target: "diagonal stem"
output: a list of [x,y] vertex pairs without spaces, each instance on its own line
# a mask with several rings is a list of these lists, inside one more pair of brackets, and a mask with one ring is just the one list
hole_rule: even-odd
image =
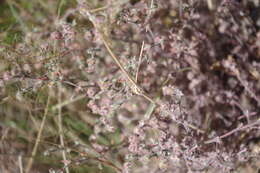
[[144,93],[143,89],[141,87],[140,88],[136,82],[125,69],[119,60],[115,55],[109,46],[108,42],[106,41],[104,33],[102,31],[95,21],[95,19],[90,13],[87,8],[88,7],[82,7],[81,9],[80,7],[81,13],[82,13],[86,16],[87,16],[94,26],[95,30],[96,29],[100,36],[104,45],[112,58],[123,73],[127,78],[133,85],[136,90],[136,92],[137,94],[142,96],[149,101],[155,104],[155,102],[151,97]]
[[41,123],[39,131],[37,135],[36,141],[32,151],[31,157],[30,157],[27,165],[25,170],[27,170],[24,172],[29,173],[33,164],[34,158],[37,152],[38,147],[42,134],[45,123],[47,117],[48,109],[50,101],[50,97],[48,94],[47,102],[44,114],[43,119]]
[[139,58],[137,70],[135,78],[136,83],[138,83],[138,77],[139,71],[141,64],[142,57],[144,48],[144,42],[143,40],[140,53]]

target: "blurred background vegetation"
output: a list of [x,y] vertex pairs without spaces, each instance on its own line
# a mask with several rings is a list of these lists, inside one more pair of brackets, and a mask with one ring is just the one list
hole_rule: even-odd
[[[115,172],[113,160],[99,159],[100,154],[89,145],[89,138],[93,131],[93,127],[97,123],[98,115],[93,115],[86,107],[87,99],[84,94],[73,93],[72,89],[68,87],[63,87],[56,82],[42,82],[37,90],[32,89],[45,73],[34,69],[30,74],[18,74],[10,80],[6,71],[11,71],[16,65],[21,66],[26,65],[31,67],[35,65],[37,56],[48,56],[50,61],[54,59],[58,56],[59,52],[43,52],[41,47],[51,33],[56,29],[54,23],[69,9],[75,8],[77,4],[77,0],[37,0],[33,1],[23,0],[0,0],[0,75],[1,73],[0,99],[0,173],[11,173],[24,172],[27,170],[32,170],[29,172],[47,172],[56,169],[65,171],[64,164],[70,160],[70,173],[91,172]],[[99,143],[111,148],[119,144],[119,129],[114,133],[101,136],[97,139]],[[63,104],[61,103],[70,104],[64,109],[54,109],[55,105]],[[60,143],[61,132],[67,147],[65,149]],[[92,5],[98,8],[103,4],[96,0]],[[71,154],[66,154],[67,160],[62,157],[64,151]],[[37,151],[33,155],[33,149],[37,143]],[[58,114],[62,114],[62,122],[59,119]],[[59,123],[62,124],[62,133],[59,128]],[[32,158],[32,168],[28,164]],[[41,67],[45,62],[39,62]],[[36,140],[39,135],[39,141]]]

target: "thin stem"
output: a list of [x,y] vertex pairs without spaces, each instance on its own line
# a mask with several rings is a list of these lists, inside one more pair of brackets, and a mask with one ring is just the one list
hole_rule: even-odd
[[144,42],[143,40],[140,53],[139,58],[137,70],[135,78],[135,82],[138,83],[138,76],[141,63],[142,57],[144,46]]
[[59,109],[67,105],[82,99],[86,98],[86,96],[87,95],[83,94],[81,95],[80,95],[77,97],[71,100],[67,100],[63,102],[61,102],[56,105],[52,107],[52,111],[53,110]]
[[[62,112],[62,107],[58,107],[58,125],[59,131],[60,143],[62,148],[65,148],[63,134],[62,119],[61,110]],[[60,105],[61,101],[61,85],[59,82],[58,87],[58,102]],[[66,150],[62,150],[62,156],[64,161],[67,161],[66,152]],[[65,168],[66,173],[69,173],[69,170],[67,166]]]
[[123,66],[119,60],[115,55],[109,46],[108,42],[106,41],[105,36],[101,29],[95,21],[95,17],[91,15],[87,7],[85,6],[81,6],[83,7],[79,9],[83,15],[84,15],[89,18],[89,19],[92,23],[99,34],[104,45],[112,58],[118,66],[123,73],[127,78],[133,85],[136,90],[136,92],[137,94],[142,96],[149,101],[153,103],[155,103],[152,98],[145,94],[142,88],[138,86],[134,79],[130,76]]
[[109,6],[106,6],[102,7],[90,10],[90,13],[94,13],[104,10],[108,9]]
[[208,140],[203,143],[208,144],[213,143],[219,140],[220,139],[226,138],[227,137],[235,133],[236,132],[241,131],[254,126],[258,124],[260,124],[260,120],[259,118],[256,122],[245,125],[241,127],[238,127],[232,130],[227,133],[222,135],[223,136],[219,136],[209,140]]
[[[151,0],[150,8],[153,9],[154,4],[154,0]],[[150,10],[149,15],[151,15],[151,11]]]
[[45,123],[47,117],[48,109],[50,101],[50,97],[48,94],[47,102],[44,114],[43,119],[41,123],[39,131],[37,135],[36,141],[32,151],[31,157],[29,159],[28,163],[26,167],[26,171],[24,172],[29,173],[33,163],[34,159],[35,156],[37,151],[41,136],[42,136],[42,134]]
[[[154,4],[154,0],[151,0],[150,9],[148,12],[148,14],[146,20],[147,21],[148,21],[151,15]],[[148,30],[148,28],[146,28],[146,33]],[[146,22],[145,21],[145,23],[146,23]]]
[[19,169],[20,173],[23,173],[23,167],[22,160],[22,156],[20,154],[18,157]]
[[121,63],[118,59],[114,54],[110,48],[102,33],[100,33],[102,37],[102,40],[106,48],[110,55],[116,63],[120,69],[125,75],[127,78],[134,86],[137,90],[138,94],[142,95],[144,98],[153,103],[155,103],[152,98],[151,98],[143,92],[143,89],[138,86],[134,79],[130,76]]

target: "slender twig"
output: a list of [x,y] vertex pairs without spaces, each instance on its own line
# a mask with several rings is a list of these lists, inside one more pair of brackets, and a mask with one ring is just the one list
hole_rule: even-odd
[[110,48],[102,33],[100,33],[102,38],[102,40],[106,48],[110,55],[116,63],[120,69],[125,75],[130,82],[134,85],[135,89],[137,89],[137,94],[142,95],[144,98],[153,103],[155,103],[152,98],[151,99],[148,95],[147,96],[144,92],[142,88],[140,88],[133,78],[130,76],[123,66],[119,60],[114,54]]
[[186,122],[182,123],[184,126],[187,126],[192,129],[195,130],[200,133],[204,134],[205,132],[205,131],[199,128],[192,124],[190,124]]
[[109,6],[108,5],[103,7],[102,7],[90,10],[90,13],[94,13],[108,9]]
[[252,123],[245,125],[241,127],[238,127],[232,130],[227,133],[222,135],[206,141],[203,143],[208,144],[213,143],[218,141],[219,140],[227,137],[235,133],[236,132],[244,130],[248,128],[252,128],[254,126],[258,124],[260,124],[260,119],[258,119],[258,120]]
[[[63,148],[65,147],[63,135],[62,119],[61,110],[62,112],[62,107],[58,107],[58,122],[59,134],[61,147]],[[61,85],[59,82],[58,87],[58,102],[60,105],[61,101]],[[66,150],[62,150],[62,156],[64,161],[67,161],[66,152]],[[66,173],[69,173],[69,170],[67,166],[65,168]]]
[[42,136],[42,134],[45,123],[47,117],[48,109],[50,101],[50,97],[48,94],[47,102],[44,114],[43,119],[41,123],[39,131],[37,135],[36,141],[32,151],[31,157],[30,157],[26,167],[26,171],[24,172],[29,173],[33,163],[34,159],[35,156],[37,151],[41,136]]
[[149,17],[151,15],[151,11],[153,8],[154,4],[154,0],[151,0],[150,8],[149,15],[148,13]]
[[119,60],[115,55],[109,46],[109,45],[106,39],[105,40],[105,35],[102,30],[101,27],[99,27],[95,20],[95,18],[92,14],[91,16],[89,9],[87,8],[89,7],[83,6],[79,8],[79,11],[84,15],[89,18],[89,19],[92,23],[99,34],[104,45],[112,58],[123,73],[131,83],[134,87],[136,94],[143,96],[144,98],[153,103],[155,103],[152,98],[151,98],[146,94],[144,92],[142,88],[138,86],[138,85],[135,81],[125,69]]
[[120,69],[125,75],[131,83],[137,87],[137,88],[141,90],[137,84],[136,84],[135,80],[132,79],[132,78],[125,69],[119,60],[115,55],[111,49],[110,48],[107,42],[102,35],[102,39],[105,46],[110,55],[116,63]]
[[141,63],[142,59],[142,56],[144,48],[144,42],[143,40],[142,44],[139,57],[138,65],[135,78],[135,82],[138,83],[138,76]]
[[[145,23],[148,21],[151,15],[154,4],[154,0],[151,0],[150,9],[148,12],[147,19],[146,17],[146,22]],[[148,28],[146,28],[146,33],[148,30]]]
[[[112,6],[110,5],[106,5],[108,6],[99,7],[99,8],[92,9],[88,12],[92,13],[96,13],[107,9]],[[68,9],[64,15],[63,15],[62,19],[64,20],[69,16],[72,14],[73,14],[79,9],[69,9],[69,11]],[[69,53],[71,51],[70,49]]]
[[18,158],[19,169],[20,173],[23,173],[23,166],[22,161],[22,157],[23,156],[19,155]]
[[80,95],[77,97],[71,100],[67,100],[63,102],[59,103],[56,105],[52,107],[52,111],[53,110],[59,109],[67,105],[75,102],[82,99],[86,98],[86,96],[87,95],[84,94]]

